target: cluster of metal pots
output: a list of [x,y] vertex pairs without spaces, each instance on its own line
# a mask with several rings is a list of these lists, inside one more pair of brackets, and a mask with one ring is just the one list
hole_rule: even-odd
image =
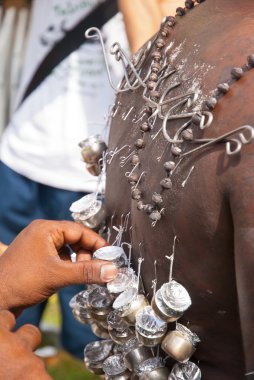
[[[89,323],[95,335],[105,340],[91,343],[86,346],[84,353],[84,359],[87,367],[92,373],[103,374],[107,380],[126,380],[130,379],[153,380],[201,380],[201,373],[198,367],[189,360],[195,351],[199,337],[177,321],[191,305],[191,299],[186,289],[177,282],[173,280],[163,285],[155,294],[150,305],[148,300],[140,291],[138,277],[130,267],[125,253],[122,247],[112,246],[106,246],[94,252],[93,258],[106,260],[114,262],[119,269],[118,276],[104,287],[94,285],[90,286],[84,291],[75,296],[70,303],[74,316],[82,323]],[[160,347],[166,354],[177,362],[170,372],[162,358],[154,355],[154,350]],[[176,322],[176,328],[168,332],[168,323]]]

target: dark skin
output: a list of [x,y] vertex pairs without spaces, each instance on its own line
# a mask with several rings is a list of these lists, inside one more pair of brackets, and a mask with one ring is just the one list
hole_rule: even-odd
[[[41,336],[39,331],[34,325],[25,325],[13,332],[15,324],[15,317],[9,310],[17,314],[24,308],[43,301],[62,287],[74,284],[96,283],[104,284],[117,276],[117,268],[113,265],[101,260],[92,260],[92,252],[106,245],[106,241],[94,232],[77,223],[71,222],[44,221],[39,220],[34,222],[20,233],[0,258],[0,356],[1,360],[0,373],[0,379],[17,380],[48,380],[52,378],[46,373],[44,363],[32,352],[40,345]],[[66,248],[67,243],[77,254],[77,263],[72,263],[70,259],[70,251]]]
[[[193,155],[184,162],[174,177],[173,189],[163,193],[165,212],[162,220],[152,229],[150,219],[142,212],[138,211],[136,201],[131,199],[130,188],[124,174],[132,168],[128,163],[123,169],[119,165],[119,157],[114,158],[107,172],[107,204],[109,217],[115,213],[114,224],[120,224],[121,215],[131,211],[132,239],[134,248],[134,259],[136,263],[140,253],[139,245],[142,241],[142,252],[145,259],[142,268],[142,275],[146,291],[151,293],[151,286],[154,275],[153,264],[157,259],[158,287],[168,281],[169,265],[164,256],[172,253],[173,239],[177,234],[176,252],[173,277],[187,288],[192,298],[192,306],[178,322],[188,325],[191,330],[197,333],[202,341],[192,359],[200,365],[204,380],[231,380],[254,379],[254,375],[244,375],[254,371],[254,309],[253,305],[254,293],[253,277],[254,259],[253,253],[254,243],[254,213],[253,186],[254,144],[245,145],[237,156],[226,156],[224,143],[214,147]],[[193,65],[204,63],[212,67],[206,72],[202,73],[202,92],[204,96],[210,96],[210,91],[229,78],[232,67],[241,67],[246,61],[247,55],[254,53],[254,9],[252,0],[207,0],[181,18],[177,18],[177,23],[166,44],[175,39],[175,47],[185,40],[185,47],[174,63],[179,64],[182,59],[187,58],[186,75],[193,74]],[[254,126],[253,104],[254,74],[253,69],[232,86],[229,93],[220,100],[213,113],[214,119],[212,126],[203,132],[196,132],[195,137],[211,138],[216,137],[241,126],[248,124]],[[143,192],[143,200],[149,204],[152,192],[160,190],[160,181],[165,175],[162,163],[172,159],[170,149],[166,149],[160,164],[157,160],[167,143],[161,134],[153,145],[150,137],[146,137],[146,148],[140,151],[141,164],[138,173],[147,171],[147,175],[139,187]],[[122,113],[133,105],[139,111],[145,103],[142,97],[142,89],[119,95],[118,99],[122,104],[122,110],[113,118],[110,140],[110,149],[130,144],[133,148],[135,140],[140,136],[139,127],[132,124],[132,117],[122,120]],[[180,187],[194,164],[194,169],[184,189]],[[175,122],[170,130],[172,136],[183,123]],[[155,132],[161,125],[161,121],[157,121]],[[146,68],[151,64],[151,58],[147,59]],[[201,46],[194,53],[194,45]]]

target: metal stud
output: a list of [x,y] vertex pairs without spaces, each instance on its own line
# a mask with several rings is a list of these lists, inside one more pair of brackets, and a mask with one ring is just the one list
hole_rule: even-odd
[[137,174],[133,174],[128,178],[128,182],[132,185],[136,183],[137,183],[138,179],[139,178]]
[[217,103],[217,99],[214,97],[212,97],[208,99],[205,102],[205,104],[208,109],[208,110],[212,110],[216,107]]
[[168,172],[172,171],[172,169],[173,171],[176,165],[174,161],[167,161],[169,162],[165,162],[164,165],[164,169]]
[[159,49],[165,46],[165,41],[163,39],[159,38],[156,42],[155,44],[158,49],[159,47]]
[[176,24],[176,20],[175,17],[171,16],[167,16],[165,19],[165,25],[169,25],[167,26],[172,27]]
[[156,84],[156,82],[154,81],[149,81],[147,85],[147,86],[149,90],[153,90],[155,88]]
[[224,94],[226,94],[228,92],[230,88],[228,84],[226,83],[222,83],[217,86],[218,91]]
[[135,166],[140,163],[140,160],[138,155],[136,154],[134,154],[131,159],[131,163],[134,167]]
[[171,189],[172,187],[172,182],[170,178],[167,177],[163,179],[160,183],[161,187],[164,189]]
[[185,3],[185,7],[188,9],[192,9],[193,8],[195,3],[194,2],[193,0],[186,0]]
[[180,7],[179,6],[176,10],[176,14],[179,16],[181,16],[185,15],[186,12],[184,8]]
[[142,201],[138,201],[137,204],[137,208],[140,212],[141,211],[144,209],[144,205]]
[[253,68],[254,66],[254,54],[250,55],[247,57],[247,63],[250,68]]
[[161,66],[158,62],[154,62],[153,64],[152,62],[151,69],[153,73],[157,73],[161,68]]
[[160,220],[162,217],[160,212],[158,211],[153,211],[149,216],[151,220],[156,222]]
[[231,70],[231,75],[233,79],[239,80],[243,75],[243,69],[241,68],[236,67]]
[[158,99],[160,97],[160,93],[158,91],[154,90],[153,90],[151,91],[150,92],[150,97],[153,98]]
[[193,131],[192,130],[188,128],[189,129],[187,129],[182,132],[182,137],[185,139],[183,140],[192,141],[194,137],[193,135]]
[[159,61],[162,57],[162,54],[158,51],[154,51],[152,54],[152,59],[153,57],[155,61]]
[[176,156],[177,156],[181,155],[182,151],[179,147],[175,146],[172,146],[171,151],[172,154]]
[[132,192],[132,199],[137,200],[139,200],[137,201],[141,200],[142,194],[141,190],[136,188],[136,190],[135,188]]
[[191,121],[194,125],[199,126],[201,121],[201,115],[200,115],[196,113],[196,114],[193,115],[191,119]]
[[158,75],[155,73],[151,73],[149,77],[150,81],[152,81],[157,82],[158,80]]
[[143,139],[137,139],[135,143],[135,146],[139,149],[141,149],[145,147],[145,143]]
[[163,36],[164,38],[168,36],[170,32],[170,28],[166,26],[162,26],[161,31],[162,38]]
[[159,194],[155,192],[154,192],[152,196],[152,201],[157,205],[161,205],[163,202],[163,197]]
[[141,125],[140,129],[144,132],[148,132],[150,129],[150,127],[148,123],[146,122],[145,122]]

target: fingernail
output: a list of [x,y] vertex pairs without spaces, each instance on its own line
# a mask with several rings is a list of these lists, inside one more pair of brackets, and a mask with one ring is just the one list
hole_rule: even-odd
[[106,282],[112,281],[117,275],[118,271],[117,267],[113,264],[104,264],[106,265],[102,265],[101,269],[100,274],[101,281]]

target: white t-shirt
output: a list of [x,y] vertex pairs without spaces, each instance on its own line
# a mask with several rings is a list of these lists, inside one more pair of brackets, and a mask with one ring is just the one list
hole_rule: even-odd
[[[9,125],[3,135],[1,143],[0,158],[4,163],[17,172],[37,182],[58,188],[76,191],[95,191],[97,179],[87,172],[85,165],[82,161],[78,143],[90,135],[99,134],[106,136],[105,130],[106,118],[110,106],[114,101],[114,93],[109,85],[100,44],[87,42],[63,60],[23,103],[15,112]],[[38,66],[50,50],[52,42],[62,38],[61,26],[67,29],[72,27],[94,8],[102,0],[34,0],[33,8],[26,55],[20,87],[17,97],[18,105],[26,88]],[[107,24],[102,31],[107,41],[107,32],[118,37],[122,35],[124,40],[124,30],[122,18],[118,15]]]

